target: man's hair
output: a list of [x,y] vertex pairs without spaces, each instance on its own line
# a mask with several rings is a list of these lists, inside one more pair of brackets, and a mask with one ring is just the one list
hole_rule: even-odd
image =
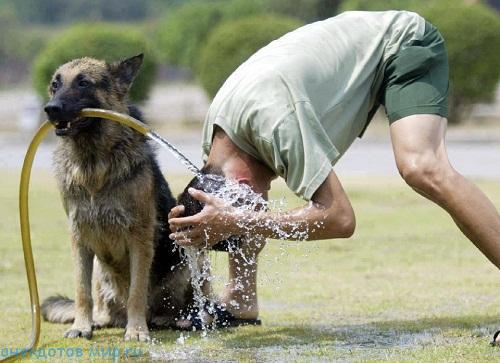
[[213,167],[205,165],[200,171],[201,172],[200,176],[195,176],[188,184],[183,191],[178,197],[177,204],[185,207],[182,217],[195,215],[203,209],[204,205],[189,194],[187,189],[192,188],[208,193],[213,193],[222,188],[225,184],[224,174],[220,168]]
[[[185,207],[182,217],[191,216],[201,212],[204,206],[204,204],[194,198],[188,193],[188,189],[191,187],[206,193],[214,193],[216,192],[226,185],[226,179],[224,178],[224,174],[220,168],[205,165],[200,171],[201,172],[200,176],[196,176],[191,180],[183,191],[178,197],[177,204]],[[234,251],[240,246],[240,237],[230,237],[228,240],[221,241],[212,247],[212,250],[229,252]]]

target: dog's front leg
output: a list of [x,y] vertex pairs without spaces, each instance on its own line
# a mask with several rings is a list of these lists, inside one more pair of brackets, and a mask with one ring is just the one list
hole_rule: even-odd
[[65,332],[64,336],[68,338],[74,338],[83,337],[89,339],[92,337],[92,296],[91,287],[93,263],[94,254],[89,249],[84,246],[74,237],[72,240],[72,247],[75,265],[75,282],[76,286],[75,301],[75,318],[73,324],[70,329]]
[[138,240],[131,244],[130,249],[130,286],[127,304],[127,323],[125,335],[125,340],[149,341],[150,338],[146,320],[146,313],[148,297],[150,267],[152,262],[153,252],[152,246],[148,246],[142,241]]

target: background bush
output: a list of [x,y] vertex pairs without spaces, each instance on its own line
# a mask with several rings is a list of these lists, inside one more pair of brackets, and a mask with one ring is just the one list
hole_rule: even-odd
[[286,0],[263,0],[265,3],[265,7],[272,13],[298,18],[307,23],[328,18],[334,16],[340,3],[343,1],[339,0],[292,0],[294,1]]
[[450,70],[450,120],[457,123],[462,118],[469,115],[473,103],[492,100],[500,77],[500,18],[498,14],[485,6],[480,4],[472,5],[458,4],[448,1],[439,1],[421,11],[423,15],[438,27],[445,39],[449,56]]
[[104,20],[111,21],[134,21],[146,19],[155,15],[182,0],[106,0],[104,1],[92,0],[0,0],[0,6],[5,5],[11,7],[15,12],[15,16],[22,22],[28,24],[54,24],[69,23],[77,21],[100,21]]
[[[411,10],[415,11],[419,7],[425,6],[433,2],[438,2],[441,0],[345,0],[341,3],[340,10],[341,11],[359,10],[368,11],[399,10]],[[457,2],[462,0],[458,0]]]
[[469,114],[472,104],[478,102],[491,100],[494,95],[500,76],[499,58],[500,40],[500,17],[496,11],[480,3],[470,4],[460,0],[345,0],[342,6],[342,10],[375,10],[404,9],[418,12],[437,27],[445,39],[449,56],[450,70],[450,92],[449,96],[450,106],[449,122],[456,123]]
[[236,19],[262,13],[263,11],[262,1],[234,0],[229,1],[220,0],[218,1],[199,1],[191,2],[176,8],[171,11],[160,21],[156,35],[156,45],[159,50],[162,61],[166,62],[172,65],[183,66],[193,70],[197,64],[200,50],[212,29],[222,22]]
[[106,24],[82,24],[73,27],[64,32],[61,36],[56,38],[44,49],[34,61],[33,72],[33,81],[35,89],[42,97],[47,98],[47,86],[56,68],[60,65],[73,59],[85,56],[93,57],[111,62],[127,58],[143,52],[145,56],[143,65],[130,91],[130,98],[134,101],[141,101],[146,98],[152,85],[156,67],[155,55],[143,35],[123,26],[118,27]]
[[5,9],[0,9],[0,31],[2,35],[0,38],[0,63],[6,63],[9,59],[13,57],[12,54],[15,50],[22,33],[17,20],[13,17],[13,13],[11,9],[3,8]]
[[290,31],[300,26],[301,22],[297,19],[278,16],[258,16],[225,23],[213,30],[206,43],[201,51],[200,60],[197,69],[197,76],[202,86],[210,97],[213,97],[228,76],[253,53],[273,40]]
[[21,83],[26,80],[26,75],[31,63],[35,56],[47,41],[47,34],[39,29],[25,29],[15,16],[11,8],[5,7],[0,9],[0,87],[17,83]]

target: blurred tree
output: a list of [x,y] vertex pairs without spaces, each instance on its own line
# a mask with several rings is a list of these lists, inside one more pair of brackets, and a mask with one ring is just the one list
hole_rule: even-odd
[[33,58],[38,52],[46,41],[42,32],[23,28],[21,23],[17,20],[14,10],[9,6],[3,6],[0,2],[0,34],[3,34],[0,38],[0,82],[2,85],[9,84],[21,83],[27,80],[27,77],[29,65]]
[[13,10],[7,7],[2,7],[0,10],[0,32],[2,35],[0,38],[0,63],[5,63],[12,58],[12,54],[18,41],[20,37],[20,31],[17,20],[14,15]]
[[293,1],[285,0],[212,0],[198,1],[183,1],[184,5],[169,11],[158,27],[156,38],[163,60],[173,65],[180,65],[192,69],[196,66],[200,48],[212,29],[220,23],[253,15],[273,13],[299,18],[306,22],[322,19],[334,16],[341,0],[297,0]]
[[457,4],[457,1],[441,0],[421,10],[421,14],[438,27],[446,41],[450,66],[450,122],[458,122],[470,114],[472,104],[483,101],[490,101],[493,97],[500,78],[499,52],[500,48],[500,18],[498,13],[481,4]]
[[264,0],[266,6],[271,12],[284,15],[290,16],[301,19],[305,22],[310,22],[325,19],[335,15],[340,4],[342,0],[297,0],[293,1],[285,0]]
[[451,123],[458,123],[468,115],[473,103],[491,100],[495,93],[496,87],[500,78],[499,56],[500,42],[500,18],[497,12],[481,3],[461,0],[387,0],[345,0],[340,9],[345,10],[382,10],[397,9],[410,10],[418,12],[437,27],[445,39],[449,57],[450,71],[450,89],[449,93],[450,109],[449,119]]
[[301,22],[297,19],[282,16],[262,15],[224,23],[217,27],[211,34],[207,40],[201,52],[197,73],[198,78],[201,84],[209,96],[213,97],[229,75],[253,53],[273,40],[290,31],[300,26]]
[[148,17],[156,15],[169,7],[177,5],[187,0],[106,0],[106,1],[94,0],[0,0],[0,7],[8,5],[12,7],[20,21],[24,23],[52,24],[57,23],[72,22],[80,20],[90,20],[94,21],[98,20],[121,21],[142,20]]
[[316,6],[316,13],[317,19],[326,19],[335,15],[336,15],[338,8],[343,0],[318,0]]
[[357,10],[370,11],[395,10],[408,10],[415,9],[420,6],[426,6],[436,0],[344,0],[341,5],[340,8],[341,11]]
[[500,0],[486,0],[486,3],[490,6],[498,10],[500,10]]
[[224,1],[196,1],[190,2],[169,12],[159,25],[155,36],[157,47],[162,58],[166,62],[170,64],[183,66],[193,70],[197,63],[200,49],[212,29],[217,26],[220,22],[236,19],[254,14],[262,13],[263,9],[260,1],[236,0],[226,0]]
[[139,74],[134,82],[130,92],[131,100],[140,101],[146,99],[154,79],[156,64],[155,57],[151,47],[143,35],[129,28],[101,23],[93,23],[91,24],[82,24],[72,27],[48,44],[35,60],[33,66],[33,81],[35,89],[43,98],[47,97],[47,86],[54,72],[58,66],[76,58],[87,56],[105,60],[109,62],[120,60],[141,53],[145,53],[144,61]]

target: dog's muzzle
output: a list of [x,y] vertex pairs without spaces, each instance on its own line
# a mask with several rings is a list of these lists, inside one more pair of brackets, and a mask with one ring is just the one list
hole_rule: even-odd
[[50,122],[54,125],[55,129],[55,134],[58,136],[65,136],[69,135],[77,122],[83,119],[80,117],[73,118],[69,121],[66,119],[68,115],[65,114],[68,113],[64,111],[64,107],[63,103],[59,100],[55,99],[50,101],[45,105],[44,110],[47,114]]

